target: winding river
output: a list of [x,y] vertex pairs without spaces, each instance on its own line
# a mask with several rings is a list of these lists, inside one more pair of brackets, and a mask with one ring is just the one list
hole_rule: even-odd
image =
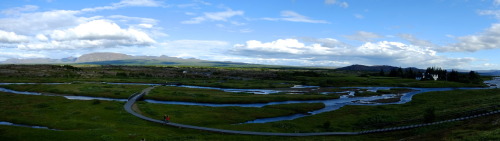
[[[270,105],[300,103],[321,103],[325,104],[325,108],[313,111],[306,114],[297,114],[286,116],[258,119],[241,123],[239,124],[252,123],[263,123],[287,120],[292,120],[298,118],[336,110],[346,105],[376,105],[399,104],[410,102],[413,96],[420,93],[438,91],[446,91],[462,89],[488,89],[486,88],[408,88],[416,91],[414,91],[402,94],[399,101],[390,103],[380,103],[372,102],[370,101],[385,99],[400,97],[394,94],[387,94],[378,96],[360,97],[354,97],[352,92],[348,95],[342,96],[338,99],[322,100],[292,101],[275,102],[265,103],[241,104],[222,104],[202,103],[190,102],[168,101],[162,101],[147,99],[144,101],[151,103],[165,104],[186,105],[208,106],[213,107],[225,107],[229,106],[246,107],[262,107],[268,105]],[[257,94],[270,94],[284,91],[278,90],[252,89],[233,89],[209,87],[206,87],[183,85],[177,86],[180,87],[221,90],[227,92],[241,92]],[[91,100],[95,99],[99,100],[116,101],[127,101],[127,99],[119,99],[99,97],[80,96],[58,95],[49,95],[52,96],[62,96],[68,99],[75,100]],[[0,88],[0,92],[5,92],[17,94],[36,95],[46,95],[46,94],[35,92],[26,92],[18,91],[2,88]],[[489,88],[500,88],[500,77],[497,77],[492,80],[486,81],[484,82],[490,86]],[[345,87],[348,88],[367,89],[368,91],[385,90],[398,87]],[[69,84],[67,83],[0,83],[0,85],[27,84]],[[106,84],[127,85],[160,85],[158,84],[130,83],[108,83]]]

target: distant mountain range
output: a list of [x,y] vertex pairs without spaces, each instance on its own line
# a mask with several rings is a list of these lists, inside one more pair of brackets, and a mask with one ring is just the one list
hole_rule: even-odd
[[168,65],[191,66],[235,66],[233,67],[242,66],[260,66],[255,64],[232,62],[211,61],[196,59],[185,59],[173,57],[163,56],[133,56],[119,53],[100,52],[96,53],[85,54],[79,57],[71,57],[59,59],[40,58],[28,59],[9,59],[5,61],[0,62],[0,64],[84,64],[107,65]]
[[[0,64],[82,64],[105,65],[164,65],[187,66],[201,66],[224,67],[279,67],[302,68],[300,67],[280,66],[266,65],[252,64],[236,62],[231,62],[213,61],[203,60],[191,58],[192,59],[187,59],[165,56],[135,56],[119,53],[99,52],[95,53],[85,54],[79,57],[70,57],[59,59],[42,58],[24,59],[9,59],[5,61],[0,61]],[[394,69],[398,69],[399,67],[384,65],[373,66],[359,65],[354,65],[338,68],[335,70],[354,71],[367,71],[378,72],[383,69],[387,73]],[[478,70],[476,71],[482,75],[500,76],[500,70]],[[420,69],[412,67],[402,69],[411,69],[419,71],[425,71],[424,69]],[[463,70],[456,70],[462,72],[467,72],[469,71]],[[323,67],[313,67],[316,68],[325,68]]]
[[477,72],[482,75],[496,76],[500,76],[500,70],[478,70]]
[[[380,72],[378,71],[383,70],[384,72],[388,72],[392,70],[393,69],[398,69],[399,67],[384,65],[370,66],[360,65],[356,64],[356,65],[347,66],[345,67],[335,69],[337,70],[354,71],[365,71]],[[409,69],[420,71],[425,71],[425,70],[412,67],[408,67],[410,68],[403,68],[404,70]]]

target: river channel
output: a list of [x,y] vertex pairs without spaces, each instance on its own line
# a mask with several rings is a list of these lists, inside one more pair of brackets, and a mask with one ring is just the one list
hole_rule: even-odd
[[[162,101],[147,99],[144,101],[151,103],[182,105],[193,105],[200,106],[221,107],[233,106],[242,107],[261,107],[269,105],[303,103],[323,103],[326,107],[318,110],[311,111],[306,114],[297,114],[286,116],[267,118],[263,118],[245,122],[239,124],[252,123],[263,123],[287,120],[292,120],[298,118],[317,114],[336,110],[347,105],[376,105],[399,104],[410,102],[414,95],[426,92],[441,91],[472,89],[477,89],[500,88],[500,77],[497,77],[492,80],[486,81],[484,82],[491,87],[485,88],[407,88],[414,90],[410,92],[399,95],[393,94],[386,94],[378,96],[358,97],[354,96],[354,91],[347,91],[348,95],[342,95],[339,99],[321,100],[293,101],[274,102],[266,103],[240,104],[223,104],[201,103],[191,102],[169,101]],[[270,94],[282,92],[287,92],[282,90],[251,89],[233,89],[209,87],[206,87],[183,85],[178,86],[179,87],[206,89],[213,89],[228,92],[234,92],[238,93],[240,92],[258,94]],[[99,97],[80,96],[62,95],[49,95],[50,96],[62,96],[68,99],[75,100],[95,100],[93,99],[112,101],[127,101],[127,99],[119,99]],[[0,88],[0,92],[4,92],[17,94],[36,95],[48,95],[42,93],[34,92],[26,92],[18,91],[2,88]],[[344,88],[365,89],[369,91],[386,90],[398,87],[346,87]],[[383,103],[373,102],[373,101],[385,99],[397,98],[400,97],[398,102]],[[70,84],[68,83],[0,83],[0,85],[27,84]],[[161,85],[159,84],[129,83],[108,83],[106,84],[127,85]],[[302,88],[296,88],[292,91],[300,91]],[[316,88],[313,86],[309,86],[306,88]]]

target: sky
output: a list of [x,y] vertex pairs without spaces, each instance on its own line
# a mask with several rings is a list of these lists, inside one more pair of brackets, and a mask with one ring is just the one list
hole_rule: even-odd
[[75,57],[94,52],[113,52],[139,56],[159,56],[163,55],[184,58],[193,58],[217,61],[228,61],[276,65],[341,67],[354,64],[373,65],[386,65],[425,68],[434,66],[449,69],[479,70],[500,69],[500,0],[309,0],[125,0],[1,0],[0,5],[0,62],[8,59],[47,58],[58,59],[68,57]]

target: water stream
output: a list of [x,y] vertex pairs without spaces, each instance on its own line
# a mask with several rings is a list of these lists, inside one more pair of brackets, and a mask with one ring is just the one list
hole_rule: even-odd
[[4,121],[0,121],[0,125],[14,126],[25,127],[31,128],[42,129],[47,129],[49,130],[60,131],[56,129],[51,129],[47,127],[41,126],[34,126],[30,125],[18,124],[13,123]]
[[[287,120],[292,120],[298,118],[336,110],[346,105],[376,105],[399,104],[410,102],[413,96],[420,93],[436,91],[443,91],[471,89],[488,89],[486,88],[408,88],[416,91],[410,92],[400,95],[400,101],[389,103],[380,103],[372,102],[370,101],[399,97],[398,95],[392,94],[386,94],[378,96],[360,97],[354,97],[354,92],[349,92],[349,95],[342,96],[338,99],[322,100],[290,101],[262,103],[242,104],[222,104],[204,103],[190,102],[168,101],[162,101],[147,99],[144,101],[151,103],[183,105],[193,105],[200,106],[221,107],[233,106],[242,107],[262,107],[268,105],[303,103],[321,103],[325,104],[325,108],[313,111],[306,114],[297,114],[286,116],[258,119],[241,123],[263,123]],[[269,94],[283,92],[279,90],[251,89],[233,89],[209,87],[182,85],[177,87],[223,90],[227,92],[240,92],[258,94]],[[68,99],[75,100],[91,100],[95,99],[99,100],[118,101],[127,101],[127,99],[119,99],[98,97],[80,96],[56,95],[54,96],[62,96]],[[33,95],[43,95],[45,94],[34,92],[24,92],[1,88],[0,91],[9,93]],[[397,87],[343,87],[346,88],[366,89],[369,91],[386,90]],[[496,79],[484,82],[490,85],[490,88],[499,88],[500,82],[500,77],[494,78]],[[160,85],[158,84],[130,83],[107,83],[107,84],[130,85]],[[0,85],[23,84],[42,84],[40,83],[0,83]],[[67,84],[65,83],[48,83],[51,84]]]

